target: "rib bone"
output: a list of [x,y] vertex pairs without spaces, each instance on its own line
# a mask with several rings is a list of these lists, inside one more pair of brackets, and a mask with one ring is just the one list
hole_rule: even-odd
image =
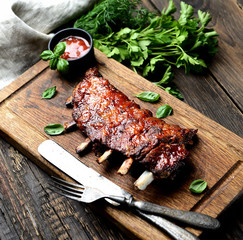
[[129,158],[125,160],[119,169],[117,173],[121,174],[122,175],[128,174],[127,173],[129,170],[133,162],[133,159],[131,158]]
[[73,97],[71,96],[69,97],[68,97],[65,103],[66,107],[71,108],[73,107]]
[[135,186],[136,187],[141,190],[145,190],[148,185],[154,180],[154,176],[152,172],[146,171],[144,171],[140,177],[136,180],[134,184]]
[[71,131],[77,128],[77,125],[75,121],[73,120],[69,122],[65,122],[64,125],[64,127],[66,131]]
[[85,148],[86,150],[89,145],[90,145],[91,141],[89,138],[86,138],[84,142],[79,145],[76,149],[76,151],[78,154],[85,150]]
[[112,153],[114,151],[110,149],[106,151],[105,151],[103,155],[97,159],[97,161],[99,164],[108,159]]

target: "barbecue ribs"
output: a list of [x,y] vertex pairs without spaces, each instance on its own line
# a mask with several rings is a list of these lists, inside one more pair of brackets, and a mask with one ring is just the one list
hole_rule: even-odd
[[73,112],[72,116],[79,129],[89,138],[92,143],[98,142],[112,150],[120,152],[128,158],[143,164],[145,168],[151,173],[152,172],[154,178],[162,178],[167,177],[179,167],[181,161],[186,158],[189,152],[186,148],[187,144],[192,144],[192,139],[198,130],[184,129],[176,125],[170,125],[160,119],[153,117],[151,111],[145,109],[141,109],[139,105],[128,99],[128,97],[111,85],[108,80],[100,76],[96,67],[87,70],[84,78],[76,87],[73,92],[72,98]]

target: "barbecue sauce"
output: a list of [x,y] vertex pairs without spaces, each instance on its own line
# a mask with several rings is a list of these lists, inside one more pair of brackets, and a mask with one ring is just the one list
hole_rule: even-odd
[[68,37],[63,39],[59,42],[66,42],[66,48],[64,54],[60,57],[67,60],[73,60],[79,58],[83,56],[89,51],[90,47],[90,46],[89,42],[85,39],[80,37],[74,36],[70,36]]

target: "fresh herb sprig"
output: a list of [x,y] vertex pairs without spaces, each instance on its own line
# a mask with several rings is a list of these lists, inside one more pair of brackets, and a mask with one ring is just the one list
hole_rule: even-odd
[[69,64],[67,60],[62,58],[61,57],[65,51],[66,47],[66,42],[60,42],[55,46],[54,51],[48,50],[43,51],[40,56],[44,61],[46,61],[50,60],[49,63],[50,68],[53,70],[57,70],[62,73],[65,74],[67,73],[69,68]]
[[[194,10],[192,6],[182,1],[181,3],[180,18],[177,20],[172,16],[177,10],[172,0],[170,0],[167,8],[163,10],[159,16],[151,15],[147,12],[143,20],[144,24],[140,26],[126,22],[120,21],[120,17],[116,18],[118,15],[107,14],[100,9],[102,4],[104,9],[112,11],[111,3],[121,3],[117,0],[104,0],[86,15],[75,23],[74,27],[81,27],[92,33],[94,40],[94,46],[106,54],[106,55],[132,67],[135,72],[138,72],[148,79],[154,79],[155,74],[158,80],[153,83],[155,84],[178,98],[182,98],[180,93],[173,83],[173,78],[172,67],[180,68],[183,67],[186,73],[192,71],[200,72],[207,67],[207,60],[217,52],[217,32],[206,27],[211,20],[210,13],[206,13],[199,10],[197,14],[199,16],[194,18]],[[133,15],[121,13],[128,19],[133,19]],[[101,28],[107,28],[103,35]],[[117,28],[112,28],[112,23]],[[131,1],[135,3],[139,1]],[[120,1],[124,3],[127,1]]]
[[141,0],[102,0],[97,3],[94,6],[87,14],[83,15],[74,23],[74,27],[84,29],[90,33],[94,39],[98,39],[103,37],[113,32],[117,32],[124,27],[132,27],[130,28],[144,27],[149,21],[149,17],[155,15],[142,7],[138,8],[138,6],[141,2]]

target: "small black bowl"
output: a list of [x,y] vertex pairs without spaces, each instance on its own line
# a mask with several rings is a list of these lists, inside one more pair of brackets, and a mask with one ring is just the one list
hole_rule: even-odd
[[90,48],[88,52],[83,56],[79,58],[67,60],[69,63],[69,68],[68,75],[73,75],[82,74],[90,67],[94,66],[96,63],[94,54],[93,41],[92,37],[91,36],[87,31],[77,28],[68,28],[61,30],[54,35],[49,42],[48,47],[49,50],[53,51],[56,45],[62,40],[70,36],[74,36],[81,37],[85,39],[89,42],[90,46]]

